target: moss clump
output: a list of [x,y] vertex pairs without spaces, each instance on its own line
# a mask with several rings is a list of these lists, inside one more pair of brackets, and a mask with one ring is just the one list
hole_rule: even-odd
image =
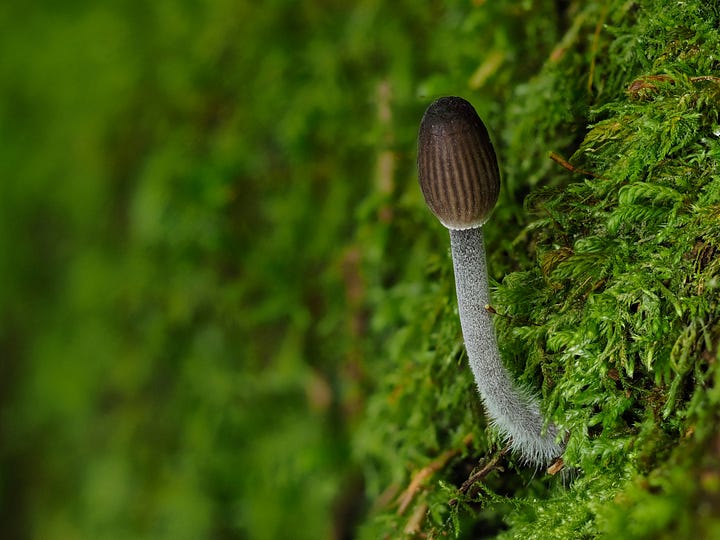
[[[465,537],[494,536],[505,538],[668,538],[711,537],[720,525],[720,515],[710,502],[718,497],[716,426],[720,404],[717,363],[720,326],[720,18],[717,9],[698,1],[672,5],[648,1],[570,6],[568,31],[537,77],[518,89],[516,105],[508,111],[500,153],[510,187],[521,186],[520,177],[539,159],[532,124],[546,131],[540,145],[545,156],[555,149],[572,155],[569,161],[547,159],[525,204],[528,217],[512,240],[499,238],[508,214],[501,213],[488,223],[496,267],[513,270],[500,277],[494,297],[502,353],[522,381],[541,386],[548,414],[570,432],[564,462],[567,473],[553,478],[508,468],[492,470],[472,496],[459,487],[479,460],[498,451],[497,441],[488,437],[466,370],[449,285],[451,278],[443,250],[414,286],[419,294],[398,299],[411,302],[412,317],[389,342],[401,345],[386,351],[389,362],[398,362],[372,401],[367,424],[382,427],[388,446],[360,449],[362,457],[372,459],[388,485],[406,486],[449,448],[456,453],[417,489],[414,503],[401,511],[390,505],[378,511],[365,530],[366,536],[421,531],[433,536],[448,532]],[[392,289],[395,295],[410,285],[407,281]]]

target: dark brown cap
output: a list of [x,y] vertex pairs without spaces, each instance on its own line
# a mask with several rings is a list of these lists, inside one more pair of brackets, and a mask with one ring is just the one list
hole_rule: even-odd
[[479,227],[485,223],[497,201],[500,186],[497,159],[486,128],[470,103],[460,97],[444,97],[437,100],[428,107],[421,122],[418,141],[418,174],[420,186],[428,206],[444,226],[450,229],[465,229]]

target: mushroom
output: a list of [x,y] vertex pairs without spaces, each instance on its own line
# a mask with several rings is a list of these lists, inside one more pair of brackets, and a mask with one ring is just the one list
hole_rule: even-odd
[[459,97],[443,97],[430,104],[423,117],[418,137],[418,171],[419,183],[428,207],[449,231],[461,328],[471,368],[491,424],[520,456],[525,463],[539,467],[546,466],[563,452],[562,446],[556,442],[558,431],[556,425],[546,423],[540,410],[539,401],[533,392],[516,384],[502,362],[490,313],[488,276],[482,226],[487,220],[498,198],[500,186],[498,164],[487,130],[471,104]]

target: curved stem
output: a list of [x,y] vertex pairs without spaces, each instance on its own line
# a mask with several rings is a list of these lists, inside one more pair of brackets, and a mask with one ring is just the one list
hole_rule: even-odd
[[460,320],[466,348],[475,380],[492,425],[496,427],[504,438],[509,439],[512,449],[520,453],[525,461],[536,466],[544,466],[562,453],[562,447],[555,442],[557,428],[551,424],[546,426],[536,397],[528,390],[517,386],[501,360],[491,316],[485,307],[490,303],[488,277],[482,227],[473,229],[450,230],[450,234]]

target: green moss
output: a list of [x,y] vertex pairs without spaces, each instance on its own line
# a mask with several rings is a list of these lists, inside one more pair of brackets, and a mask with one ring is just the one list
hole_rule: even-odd
[[[365,422],[397,433],[385,446],[360,456],[373,456],[378,470],[395,465],[394,482],[407,485],[414,471],[448,448],[460,449],[459,434],[473,433],[475,445],[463,450],[418,493],[416,505],[427,504],[430,508],[421,530],[435,535],[447,531],[465,537],[481,536],[508,538],[672,538],[709,537],[720,522],[712,503],[715,486],[716,368],[720,330],[719,305],[720,146],[718,118],[720,103],[718,12],[701,2],[672,5],[646,1],[570,6],[568,31],[537,75],[517,89],[504,115],[505,127],[499,149],[510,201],[531,186],[516,238],[505,238],[509,214],[500,209],[488,224],[492,267],[510,269],[499,280],[493,298],[502,353],[522,381],[542,388],[546,410],[569,434],[564,461],[567,474],[551,478],[509,468],[493,472],[475,498],[457,491],[476,460],[498,451],[497,441],[489,438],[467,374],[457,372],[465,359],[458,355],[459,331],[446,283],[452,279],[446,259],[439,262],[441,271],[426,272],[425,282],[400,301],[414,305],[412,318],[399,322],[402,334],[414,336],[396,356],[387,348],[382,360],[391,362],[400,379],[388,388],[383,377]],[[409,521],[392,507],[372,517],[391,537]],[[573,155],[566,169],[546,158],[551,150]],[[444,255],[443,237],[437,250]]]

